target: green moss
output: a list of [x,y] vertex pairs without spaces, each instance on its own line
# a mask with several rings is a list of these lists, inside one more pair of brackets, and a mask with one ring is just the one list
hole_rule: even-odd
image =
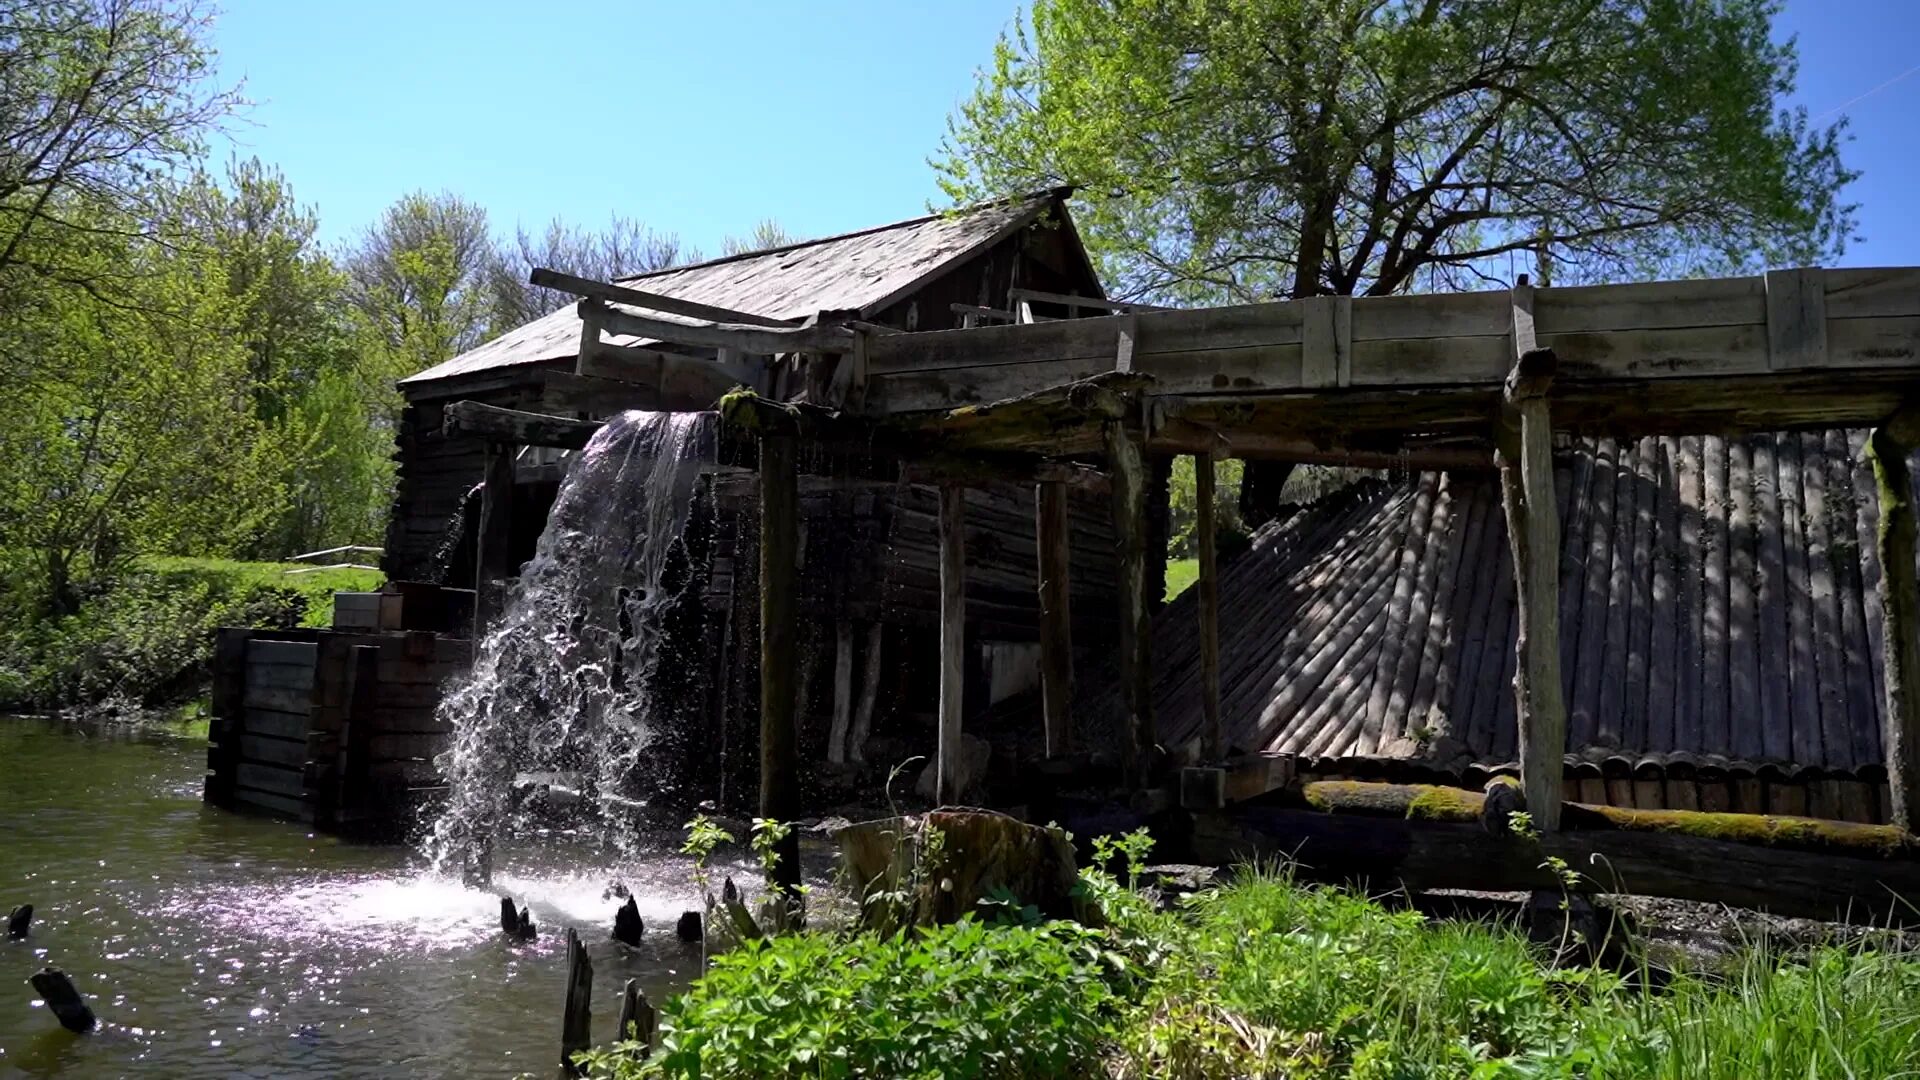
[[1411,820],[1466,822],[1479,822],[1484,802],[1482,794],[1458,788],[1442,786],[1426,786],[1408,805],[1406,817]]
[[1800,850],[1819,850],[1884,857],[1913,853],[1913,842],[1897,827],[1786,816],[1674,810],[1641,810],[1607,806],[1569,805],[1562,824],[1568,829],[1614,829],[1678,834],[1708,839]]

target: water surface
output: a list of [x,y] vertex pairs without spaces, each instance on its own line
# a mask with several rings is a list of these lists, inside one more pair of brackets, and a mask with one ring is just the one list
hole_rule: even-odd
[[[530,902],[541,937],[528,946],[500,940],[497,897],[422,872],[420,857],[405,849],[350,845],[300,826],[204,807],[199,799],[206,745],[196,740],[93,731],[35,720],[0,718],[0,913],[22,902],[37,907],[32,935],[26,942],[0,942],[0,1076],[151,1077],[548,1076],[556,1063],[564,974],[563,926],[579,926],[595,965],[595,1041],[611,1041],[620,987],[632,976],[657,1003],[687,983],[699,965],[698,949],[673,938],[673,919],[694,904],[687,863],[676,855],[621,860],[570,846],[565,836],[540,837],[501,854],[495,884]],[[91,999],[104,1029],[87,1037],[70,1036],[41,1005],[25,980],[45,963],[62,967]],[[640,949],[627,949],[607,937],[616,904],[602,894],[615,877],[632,888],[648,928]]]

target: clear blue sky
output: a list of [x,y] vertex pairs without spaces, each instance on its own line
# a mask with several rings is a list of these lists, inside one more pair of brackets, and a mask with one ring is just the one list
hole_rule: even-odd
[[[770,215],[795,234],[822,235],[913,216],[938,194],[926,159],[1015,9],[1016,0],[765,0],[571,0],[565,3],[415,0],[229,0],[215,32],[226,76],[243,79],[255,105],[237,136],[240,150],[281,166],[301,199],[317,206],[328,239],[350,237],[405,191],[449,189],[487,207],[497,226],[540,225],[556,214],[592,226],[618,210],[716,255],[721,237]],[[1842,111],[1853,120],[1847,161],[1865,174],[1848,194],[1860,207],[1861,240],[1844,259],[1850,265],[1920,264],[1920,260],[1920,0],[1789,0],[1777,31],[1799,37],[1802,61],[1799,102],[1817,116]]]

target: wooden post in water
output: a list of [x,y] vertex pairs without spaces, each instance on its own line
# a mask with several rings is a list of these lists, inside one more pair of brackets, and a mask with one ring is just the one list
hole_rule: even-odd
[[1225,738],[1220,708],[1217,568],[1216,563],[1215,478],[1213,454],[1208,453],[1194,454],[1196,509],[1194,537],[1198,555],[1197,600],[1201,670],[1201,688],[1204,726],[1202,759],[1209,765],[1219,764],[1226,756]]
[[477,643],[500,614],[500,583],[512,575],[511,528],[516,452],[512,445],[489,441],[485,451],[486,468],[481,498],[479,523],[476,536],[474,619],[473,640]]
[[573,1064],[573,1054],[591,1048],[591,999],[593,968],[584,946],[575,930],[569,928],[566,933],[568,964],[559,1075],[564,1078],[585,1075]]
[[1559,605],[1560,525],[1554,489],[1551,422],[1547,397],[1557,362],[1551,350],[1535,348],[1531,288],[1523,282],[1513,290],[1513,336],[1518,358],[1506,381],[1497,456],[1512,557],[1518,617],[1515,693],[1521,778],[1528,812],[1537,830],[1554,832],[1559,827],[1567,727],[1559,665],[1558,613]]
[[616,1036],[617,1040],[637,1042],[646,1047],[642,1056],[650,1054],[651,1045],[657,1028],[657,1013],[640,988],[637,980],[629,979],[625,983]]
[[1066,483],[1057,481],[1042,481],[1036,485],[1036,528],[1038,586],[1040,613],[1040,666],[1046,757],[1058,758],[1071,751],[1070,707],[1072,688],[1072,662],[1070,592],[1070,530]]
[[1866,450],[1875,470],[1879,514],[1876,549],[1882,570],[1878,587],[1881,604],[1885,710],[1884,746],[1891,800],[1890,824],[1912,833],[1920,814],[1920,581],[1916,580],[1916,524],[1908,459],[1920,434],[1920,410],[1908,405],[1870,434]]
[[[761,603],[760,620],[761,646],[760,816],[790,823],[796,819],[799,807],[797,775],[796,689],[799,658],[796,646],[796,585],[799,536],[796,449],[793,435],[763,435],[760,442],[759,489],[761,503],[760,574]],[[801,881],[798,834],[795,830],[779,845],[773,883],[786,887],[791,897]]]
[[1123,769],[1130,784],[1146,787],[1152,752],[1156,744],[1150,689],[1149,638],[1149,608],[1146,595],[1145,510],[1146,472],[1140,446],[1121,421],[1109,421],[1105,427],[1105,442],[1112,480],[1112,507],[1119,558],[1120,671],[1126,716],[1121,746]]
[[940,671],[937,748],[936,804],[945,805],[960,797],[961,734],[965,676],[965,487],[950,483],[941,487],[940,516]]

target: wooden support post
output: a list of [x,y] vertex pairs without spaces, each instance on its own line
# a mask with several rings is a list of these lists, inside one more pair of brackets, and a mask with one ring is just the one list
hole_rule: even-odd
[[331,792],[333,824],[358,821],[388,809],[379,805],[371,775],[371,750],[378,699],[378,646],[360,645],[351,649],[349,706],[341,734],[341,766],[335,789]]
[[586,1075],[573,1062],[574,1053],[589,1049],[591,1044],[591,1000],[593,968],[585,948],[575,930],[569,928],[566,933],[568,963],[559,1074],[564,1078]]
[[868,639],[862,676],[861,694],[854,715],[847,751],[848,760],[864,763],[866,743],[870,733],[880,685],[883,656],[884,624],[876,620],[868,627]]
[[89,1033],[97,1026],[95,1015],[66,973],[49,965],[29,978],[32,987],[63,1027],[77,1034]]
[[936,804],[945,805],[960,796],[962,752],[961,739],[966,644],[965,621],[965,488],[955,483],[941,486],[940,517],[940,671],[938,719]]
[[1920,411],[1908,407],[1874,430],[1868,438],[1867,452],[1875,471],[1879,513],[1876,551],[1882,568],[1878,588],[1881,610],[1886,725],[1883,738],[1891,801],[1890,824],[1911,833],[1920,814],[1920,583],[1916,579],[1916,524],[1908,459],[1920,430]]
[[478,643],[500,613],[502,582],[514,573],[510,544],[516,448],[509,444],[489,442],[485,452],[486,467],[476,540],[474,622],[473,639]]
[[1559,668],[1558,612],[1559,604],[1559,520],[1554,491],[1551,424],[1546,397],[1556,362],[1550,350],[1530,350],[1521,356],[1505,384],[1505,403],[1497,453],[1505,514],[1512,554],[1518,616],[1516,672],[1514,680],[1521,775],[1527,809],[1537,830],[1554,832],[1559,826],[1567,725]]
[[854,645],[854,629],[852,621],[842,618],[836,623],[833,712],[827,751],[829,761],[838,764],[848,760],[848,744],[853,707],[852,692]]
[[622,1002],[618,1018],[617,1039],[621,1041],[631,1041],[642,1045],[642,1057],[648,1056],[657,1028],[657,1012],[649,1002],[635,979],[628,979],[624,986]]
[[1194,539],[1198,554],[1197,601],[1201,671],[1201,690],[1204,726],[1203,741],[1203,759],[1208,764],[1217,764],[1226,757],[1225,737],[1220,709],[1217,568],[1216,564],[1215,463],[1212,454],[1195,454],[1194,458],[1196,511]]
[[1105,425],[1105,442],[1112,484],[1112,504],[1119,559],[1120,669],[1126,717],[1121,745],[1123,769],[1131,783],[1145,788],[1156,742],[1150,688],[1149,642],[1150,638],[1149,605],[1146,593],[1145,510],[1146,471],[1140,445],[1122,422],[1112,420]]
[[[761,504],[760,580],[761,685],[760,816],[790,823],[798,816],[796,689],[800,659],[796,645],[796,586],[799,543],[798,494],[794,436],[765,435],[760,442],[759,489]],[[774,879],[792,895],[800,883],[798,832],[793,830],[778,848]]]
[[1072,741],[1070,715],[1072,676],[1070,589],[1070,530],[1066,484],[1056,481],[1044,481],[1036,485],[1036,533],[1040,619],[1040,666],[1046,756],[1051,760],[1070,752]]

